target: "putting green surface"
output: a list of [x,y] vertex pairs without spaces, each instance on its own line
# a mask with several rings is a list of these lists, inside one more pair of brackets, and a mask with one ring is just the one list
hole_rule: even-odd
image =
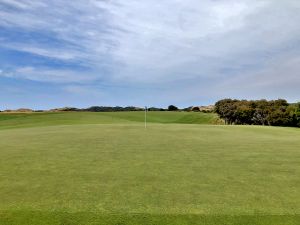
[[[49,114],[62,120],[48,120],[42,125],[41,119],[36,117],[50,118],[46,115],[28,115],[0,120],[0,182],[0,224],[26,225],[55,224],[104,224],[129,225],[148,224],[166,225],[177,224],[237,224],[262,224],[273,225],[300,224],[300,147],[300,130],[295,128],[279,128],[271,127],[176,124],[169,118],[170,113],[158,115],[161,121],[166,116],[164,122],[169,124],[150,123],[147,129],[136,119],[129,119],[123,114],[123,118],[108,119],[100,121],[97,114],[86,114],[93,119],[87,117],[70,125],[74,113]],[[213,121],[214,115],[206,114],[210,119],[199,119],[196,121]],[[172,114],[182,124],[182,115]],[[132,118],[143,117],[138,113],[131,113]],[[192,120],[186,113],[185,118],[187,123]],[[154,112],[153,117],[150,121],[158,120]],[[195,112],[189,114],[193,117],[198,116]],[[33,120],[38,121],[35,128]]]

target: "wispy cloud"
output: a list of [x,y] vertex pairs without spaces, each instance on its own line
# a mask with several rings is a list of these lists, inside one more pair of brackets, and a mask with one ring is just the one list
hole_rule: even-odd
[[300,51],[300,2],[296,0],[277,1],[271,0],[200,0],[171,0],[161,1],[149,0],[145,1],[131,0],[126,1],[92,0],[59,1],[33,0],[0,0],[0,29],[0,48],[20,52],[25,52],[34,56],[44,58],[42,62],[34,60],[25,67],[13,62],[0,76],[6,76],[37,81],[66,84],[71,83],[95,84],[103,82],[118,86],[129,85],[133,88],[139,85],[145,85],[150,88],[164,87],[168,85],[184,92],[180,98],[192,101],[197,97],[197,90],[214,90],[220,87],[217,98],[223,97],[231,87],[234,96],[243,96],[246,92],[251,98],[251,93],[233,88],[239,80],[251,80],[251,89],[256,93],[263,89],[261,96],[270,94],[276,86],[282,90],[282,95],[290,95],[290,91],[285,82],[285,75],[294,84],[298,84],[296,64]]
[[68,70],[63,70],[47,68],[24,67],[23,67],[19,68],[18,67],[15,71],[9,72],[5,72],[7,73],[2,72],[3,76],[7,77],[25,79],[42,82],[61,83],[88,83],[88,82],[96,80],[98,77],[94,75],[90,74],[88,74],[88,75],[83,72]]

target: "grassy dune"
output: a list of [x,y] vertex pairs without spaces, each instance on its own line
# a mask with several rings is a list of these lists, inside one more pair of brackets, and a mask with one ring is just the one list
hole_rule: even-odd
[[[87,124],[118,124],[139,123],[144,121],[144,112],[103,112],[99,113],[89,112],[60,112],[58,113],[0,113],[0,129],[9,128],[32,127],[43,126],[64,125]],[[217,115],[208,113],[200,113],[178,112],[148,112],[148,122],[153,123],[171,123],[194,124],[210,124],[215,123],[217,119]]]
[[[131,225],[149,224],[154,225],[182,225],[187,224],[224,225],[292,225],[300,223],[300,129],[247,126],[228,126],[206,125],[215,119],[214,115],[207,114],[158,112],[151,115],[148,129],[144,129],[142,124],[143,114],[135,113],[70,113],[6,115],[0,119],[0,158],[0,225],[39,225],[43,224],[60,225],[94,225],[98,224]],[[203,124],[175,124],[194,122]]]

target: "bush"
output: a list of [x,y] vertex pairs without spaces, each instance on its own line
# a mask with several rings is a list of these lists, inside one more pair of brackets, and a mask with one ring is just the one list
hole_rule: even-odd
[[296,104],[290,104],[285,100],[282,99],[270,101],[264,100],[253,101],[241,100],[224,99],[219,101],[215,105],[215,112],[224,120],[226,124],[237,124],[260,125],[283,126],[296,126],[300,127],[300,103]]

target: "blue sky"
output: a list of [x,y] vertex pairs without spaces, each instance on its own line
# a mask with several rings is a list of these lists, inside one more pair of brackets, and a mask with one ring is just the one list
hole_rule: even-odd
[[300,101],[300,0],[294,0],[177,0],[166,0],[162,1],[150,0],[75,0],[71,1],[51,0],[0,0],[0,109],[21,108],[45,109],[66,106],[85,107],[93,105],[113,105],[158,106],[165,107],[171,103],[181,107],[212,104],[217,100],[224,98],[269,99],[285,98],[292,102]]

